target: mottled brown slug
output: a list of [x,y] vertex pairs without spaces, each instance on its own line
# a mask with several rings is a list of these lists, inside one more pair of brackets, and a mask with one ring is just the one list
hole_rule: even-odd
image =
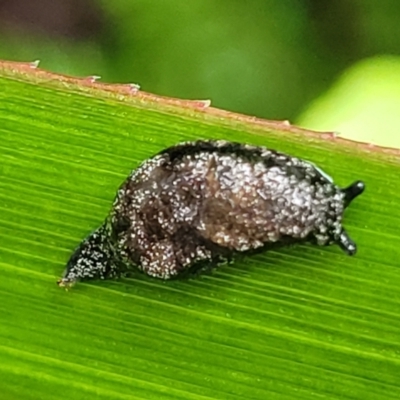
[[136,267],[152,277],[168,279],[191,269],[212,267],[226,260],[230,260],[235,254],[300,242],[310,242],[319,245],[337,244],[349,255],[356,253],[356,246],[342,226],[343,212],[353,199],[362,193],[366,185],[359,180],[343,190],[334,184],[330,177],[312,163],[267,148],[224,141],[197,141],[179,144],[163,151],[141,164],[127,179],[119,189],[109,215],[103,224],[83,241],[70,258],[63,276],[58,282],[60,286],[69,287],[77,281],[97,278],[104,279],[118,276]]

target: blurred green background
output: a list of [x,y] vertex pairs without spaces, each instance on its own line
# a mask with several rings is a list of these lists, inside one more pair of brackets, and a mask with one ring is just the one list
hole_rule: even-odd
[[396,0],[232,0],[112,0],[0,0],[0,58],[23,61],[41,60],[40,67],[53,71],[78,76],[100,75],[105,82],[139,83],[144,91],[170,96],[193,99],[211,99],[213,106],[270,119],[287,119],[307,128],[338,131],[342,136],[385,146],[400,147],[400,1]]

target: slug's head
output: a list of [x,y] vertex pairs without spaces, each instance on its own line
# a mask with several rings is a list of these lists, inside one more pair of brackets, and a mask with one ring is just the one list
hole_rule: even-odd
[[[362,193],[365,189],[365,184],[361,181],[357,181],[341,191],[345,195],[343,200],[344,204],[344,209],[348,207],[352,201]],[[346,231],[342,228],[341,232],[335,237],[335,241],[340,247],[344,251],[349,255],[353,255],[357,252],[357,247],[355,243],[348,235]]]
[[57,282],[60,287],[68,288],[72,286],[79,280],[104,279],[110,275],[111,269],[111,251],[107,239],[105,226],[102,226],[87,237],[78,247],[74,252],[68,262],[62,278]]

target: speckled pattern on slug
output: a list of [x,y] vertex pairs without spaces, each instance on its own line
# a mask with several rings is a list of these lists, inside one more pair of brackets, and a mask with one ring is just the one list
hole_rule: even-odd
[[321,245],[337,243],[349,254],[353,254],[357,248],[342,227],[343,212],[350,202],[364,190],[364,184],[359,181],[345,189],[337,187],[324,172],[309,162],[265,148],[222,141],[198,141],[180,144],[165,150],[145,162],[131,174],[119,189],[111,211],[104,225],[88,237],[78,248],[71,258],[63,277],[58,283],[62,286],[67,286],[80,279],[113,277],[134,266],[155,277],[167,279],[199,263],[215,265],[236,253],[263,248],[269,249],[272,245],[308,241]]

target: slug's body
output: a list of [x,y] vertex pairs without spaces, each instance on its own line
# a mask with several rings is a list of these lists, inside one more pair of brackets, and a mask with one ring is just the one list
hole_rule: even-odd
[[356,246],[342,227],[343,212],[350,202],[364,190],[364,184],[359,181],[345,189],[337,187],[327,175],[311,163],[266,148],[221,141],[198,141],[178,145],[165,150],[145,162],[131,174],[119,189],[110,214],[103,225],[82,242],[69,261],[63,277],[58,283],[62,286],[68,286],[81,279],[107,278],[119,275],[131,267],[136,266],[147,274],[159,278],[168,279],[196,266],[215,265],[224,260],[229,259],[236,253],[271,247],[281,244],[309,241],[321,245],[337,244],[349,254],[355,254]]

